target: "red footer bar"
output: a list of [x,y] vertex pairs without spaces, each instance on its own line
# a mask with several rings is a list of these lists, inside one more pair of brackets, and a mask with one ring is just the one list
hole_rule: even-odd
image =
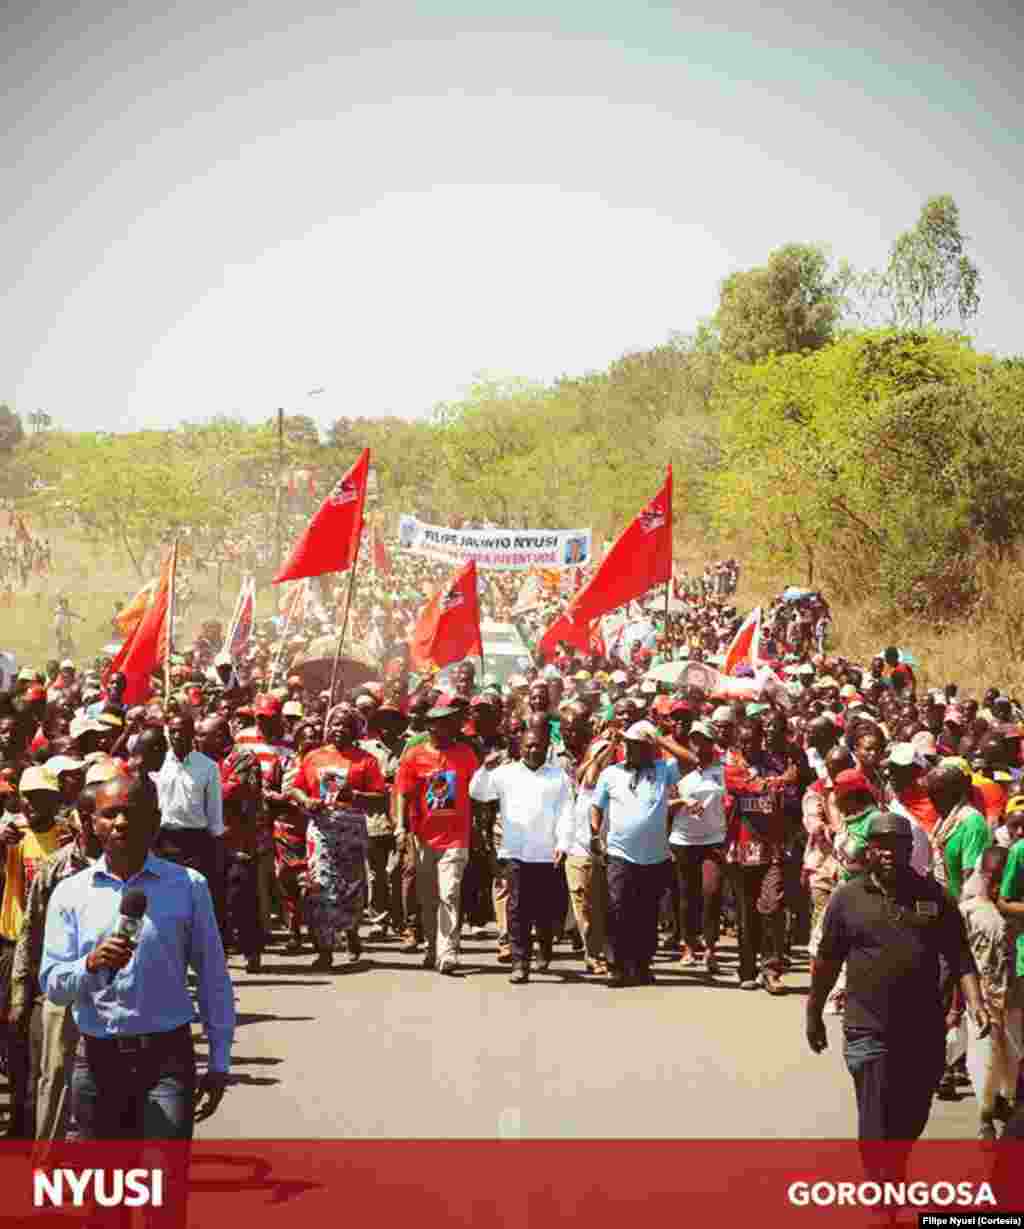
[[51,1145],[45,1150],[18,1143],[0,1143],[0,1224],[154,1225],[195,1229],[257,1229],[289,1223],[304,1228],[344,1222],[388,1226],[407,1223],[419,1229],[459,1226],[543,1229],[582,1224],[588,1229],[634,1229],[637,1220],[759,1226],[864,1225],[866,1210],[888,1207],[907,1225],[926,1212],[971,1216],[1024,1210],[1024,1144],[931,1141],[914,1144],[904,1169],[905,1147],[878,1144],[868,1158],[850,1141],[408,1141],[201,1141],[189,1145],[158,1142]]

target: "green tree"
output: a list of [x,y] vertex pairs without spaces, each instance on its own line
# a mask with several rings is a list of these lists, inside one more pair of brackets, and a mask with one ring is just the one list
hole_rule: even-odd
[[722,351],[730,357],[745,363],[757,362],[772,354],[793,353],[819,349],[829,341],[841,313],[844,273],[830,271],[828,256],[821,246],[790,244],[773,252],[764,266],[732,274],[722,283],[716,323]]
[[981,274],[967,253],[969,238],[962,230],[959,209],[951,195],[932,197],[926,202],[914,227],[900,235],[893,244],[885,271],[865,274],[860,281],[859,296],[862,306],[859,315],[866,322],[879,321],[899,329],[920,329],[945,326],[955,315],[961,330],[977,315],[980,305]]

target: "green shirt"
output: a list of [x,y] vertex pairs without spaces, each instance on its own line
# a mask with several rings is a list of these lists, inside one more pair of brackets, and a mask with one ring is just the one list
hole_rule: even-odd
[[944,856],[947,878],[947,890],[954,902],[959,902],[964,879],[972,873],[980,856],[994,842],[986,819],[975,808],[966,808],[952,835],[945,846]]
[[[1011,846],[1000,887],[1000,896],[1008,901],[1017,902],[1024,900],[1024,840],[1019,840]],[[1024,976],[1024,929],[1016,939],[1016,972],[1018,977]]]
[[872,805],[869,809],[847,820],[845,834],[841,843],[842,851],[839,858],[843,882],[848,881],[862,873],[864,852],[869,828],[872,820],[879,812],[877,807]]

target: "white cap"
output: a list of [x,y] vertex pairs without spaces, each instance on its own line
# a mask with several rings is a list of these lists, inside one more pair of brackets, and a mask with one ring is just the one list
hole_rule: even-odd
[[72,772],[84,770],[86,766],[84,761],[65,755],[59,755],[48,759],[45,763],[46,772],[57,778],[62,772]]
[[735,723],[735,716],[732,709],[728,706],[723,705],[715,708],[712,714],[711,719],[713,724],[726,723]]
[[625,740],[649,743],[654,743],[659,735],[655,726],[650,721],[638,721],[632,725],[625,731],[623,736]]
[[617,670],[611,674],[610,678],[613,683],[622,684],[627,683],[629,676],[625,671]]
[[75,670],[75,663],[70,659],[64,659],[60,664],[60,670],[69,669]]

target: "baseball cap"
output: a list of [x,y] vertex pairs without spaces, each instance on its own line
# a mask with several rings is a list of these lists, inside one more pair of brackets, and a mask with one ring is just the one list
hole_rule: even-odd
[[1005,815],[1008,816],[1024,810],[1024,793],[1010,798],[1006,806]]
[[90,764],[86,774],[86,784],[88,785],[105,782],[121,774],[121,770],[116,759],[106,758]]
[[60,669],[63,670],[68,669],[75,670],[75,663],[70,659],[65,659],[60,662]]
[[282,706],[282,715],[287,716],[295,716],[300,718],[304,716],[304,708],[302,704],[296,701],[289,701]]
[[887,812],[877,812],[870,818],[867,834],[868,839],[875,837],[889,835],[904,837],[910,839],[913,834],[910,820],[903,816]]
[[873,794],[871,783],[862,771],[858,769],[847,769],[837,775],[833,783],[834,791],[837,796],[842,797],[852,794],[861,793]]
[[715,708],[712,713],[711,718],[712,723],[716,724],[723,723],[734,723],[735,719],[732,709],[728,706],[723,705]]
[[753,702],[746,705],[745,714],[748,717],[754,717],[768,711],[770,706],[764,704]]
[[281,713],[281,702],[277,697],[266,693],[257,696],[253,706],[254,716],[275,717]]
[[24,699],[29,702],[37,701],[46,699],[46,691],[40,684],[34,684],[26,689],[24,693]]
[[658,732],[655,726],[649,721],[638,721],[630,726],[623,734],[625,740],[652,743],[658,738]]
[[23,771],[19,784],[19,790],[22,794],[34,791],[59,792],[59,787],[56,777],[52,775],[42,766],[32,766]]
[[19,681],[31,682],[35,680],[35,672],[29,667],[23,667],[19,672],[17,677]]
[[717,738],[717,734],[712,725],[706,721],[698,721],[693,724],[690,729],[690,735],[696,734],[702,736],[708,740],[714,742]]
[[69,732],[71,739],[76,740],[86,733],[90,732],[105,733],[109,727],[91,718],[83,716],[74,718],[70,723]]
[[913,735],[911,741],[914,747],[925,757],[934,757],[938,755],[935,737],[928,731],[921,731]]
[[625,671],[617,670],[610,675],[610,681],[620,684],[628,682],[628,675]]
[[922,754],[914,743],[908,742],[892,744],[884,762],[891,765],[902,767],[915,766],[921,768],[927,767]]
[[432,708],[426,713],[426,720],[430,721],[443,720],[455,716],[461,715],[462,710],[454,706],[442,704]]
[[55,777],[59,777],[62,772],[75,772],[80,771],[86,767],[84,760],[80,760],[70,756],[58,755],[47,760],[45,766],[46,772]]

